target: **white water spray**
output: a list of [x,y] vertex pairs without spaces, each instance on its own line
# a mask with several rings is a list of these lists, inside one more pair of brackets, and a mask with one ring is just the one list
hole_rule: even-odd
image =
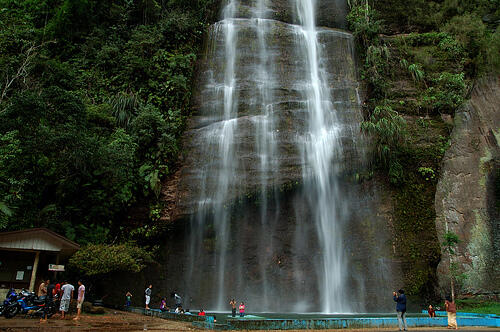
[[308,67],[306,71],[308,75],[305,79],[307,102],[307,108],[309,115],[309,132],[298,141],[303,150],[304,166],[304,180],[311,195],[309,200],[314,215],[318,236],[323,254],[318,273],[320,278],[322,308],[324,312],[350,312],[351,308],[347,304],[346,297],[344,272],[347,266],[343,256],[341,228],[338,224],[344,208],[345,201],[341,198],[337,185],[337,171],[336,166],[338,157],[342,154],[340,139],[341,125],[336,118],[334,108],[330,98],[330,93],[326,78],[321,75],[323,68],[319,64],[321,56],[315,22],[315,0],[296,0],[298,13],[301,25],[297,30],[302,36],[298,36],[304,57],[307,61]]
[[[203,136],[203,166],[196,170],[198,201],[197,212],[192,215],[187,268],[182,275],[186,283],[185,298],[207,299],[203,307],[227,311],[230,298],[249,299],[253,311],[290,311],[294,308],[327,312],[349,312],[353,310],[345,291],[347,266],[342,241],[342,228],[348,203],[340,193],[338,178],[343,156],[341,141],[345,125],[336,116],[336,103],[350,104],[344,96],[332,98],[331,70],[325,66],[321,33],[326,33],[328,42],[339,40],[339,54],[344,55],[352,42],[347,33],[315,28],[315,0],[290,0],[290,6],[295,8],[299,25],[273,20],[270,0],[241,1],[229,0],[223,10],[222,19],[211,28],[207,68],[202,89],[201,124],[197,135]],[[281,211],[283,186],[297,185],[295,196],[291,197],[303,211],[288,221],[294,210]],[[348,61],[339,58],[337,72],[349,71]],[[350,85],[352,77],[338,79]],[[248,195],[253,199],[251,203],[241,203]],[[291,255],[301,258],[291,262],[286,259]],[[318,252],[310,256],[307,251],[312,248]],[[288,288],[295,284],[301,292]],[[282,171],[297,172],[291,176]],[[340,85],[339,90],[351,88]],[[283,239],[291,234],[293,240]]]

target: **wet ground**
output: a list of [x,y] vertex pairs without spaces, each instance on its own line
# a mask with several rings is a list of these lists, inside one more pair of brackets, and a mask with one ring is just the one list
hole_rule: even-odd
[[12,332],[17,331],[51,331],[55,332],[78,331],[176,331],[191,331],[195,330],[191,323],[180,322],[167,320],[131,313],[119,311],[106,310],[106,313],[101,315],[89,315],[83,314],[79,321],[74,321],[72,316],[68,319],[62,320],[58,317],[54,317],[45,323],[40,323],[38,319],[32,318],[23,318],[21,315],[11,319],[6,319],[0,316],[0,331]]
[[[105,314],[101,315],[82,315],[81,321],[74,321],[71,319],[62,320],[57,317],[52,318],[46,323],[40,324],[38,319],[26,318],[19,316],[12,319],[6,319],[0,316],[0,331],[10,332],[25,331],[46,331],[55,332],[78,331],[174,331],[209,331],[194,328],[190,323],[168,320],[131,313],[111,310],[107,309]],[[482,332],[487,331],[500,331],[498,328],[465,328],[460,331]],[[354,329],[348,330],[349,332],[372,331],[398,331],[392,327],[391,329]],[[409,331],[447,331],[447,328],[413,328]],[[291,332],[302,332],[305,330],[288,330]],[[344,330],[316,330],[319,331],[346,331]]]

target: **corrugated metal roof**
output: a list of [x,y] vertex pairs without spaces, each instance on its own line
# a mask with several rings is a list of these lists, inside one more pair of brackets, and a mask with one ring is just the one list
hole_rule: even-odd
[[79,245],[72,241],[60,235],[45,228],[36,228],[34,229],[30,229],[18,231],[0,233],[0,249],[16,249],[29,250],[52,251],[56,251],[68,250],[75,251],[79,249]]

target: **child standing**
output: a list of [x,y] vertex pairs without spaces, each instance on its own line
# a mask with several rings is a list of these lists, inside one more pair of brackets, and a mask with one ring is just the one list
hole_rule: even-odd
[[132,295],[130,292],[127,292],[125,296],[126,296],[126,307],[129,307],[131,305],[131,301]]
[[239,306],[240,317],[244,317],[245,309],[245,307],[244,302],[241,302],[241,304]]

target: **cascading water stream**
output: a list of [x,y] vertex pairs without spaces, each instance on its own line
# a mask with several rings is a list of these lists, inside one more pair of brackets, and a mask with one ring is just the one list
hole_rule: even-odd
[[[362,309],[362,296],[358,293],[356,304],[344,291],[349,287],[363,288],[363,275],[355,274],[345,253],[344,232],[352,212],[350,186],[341,180],[347,158],[356,159],[355,137],[359,123],[359,101],[353,63],[352,35],[338,30],[316,27],[316,0],[227,0],[221,20],[211,27],[207,50],[199,79],[197,111],[188,130],[187,148],[191,154],[186,163],[192,165],[185,170],[187,192],[198,202],[192,209],[190,227],[186,235],[186,256],[182,262],[181,283],[174,279],[179,291],[193,304],[216,310],[227,310],[229,299],[234,298],[247,302],[251,311],[295,311],[350,312]],[[288,21],[280,21],[280,17],[282,8],[288,11]]]
[[314,212],[314,218],[323,255],[319,270],[322,292],[322,307],[324,312],[350,312],[351,308],[345,303],[345,278],[342,272],[346,270],[346,263],[343,258],[341,229],[338,224],[340,215],[346,203],[340,196],[336,184],[338,156],[342,154],[341,146],[339,138],[341,128],[335,116],[335,110],[330,99],[330,93],[326,79],[321,75],[320,60],[321,56],[315,22],[315,0],[296,0],[298,14],[301,25],[298,29],[300,44],[308,65],[305,93],[307,97],[307,110],[309,114],[309,132],[299,140],[303,152],[304,164],[304,181],[311,194],[309,201]]

